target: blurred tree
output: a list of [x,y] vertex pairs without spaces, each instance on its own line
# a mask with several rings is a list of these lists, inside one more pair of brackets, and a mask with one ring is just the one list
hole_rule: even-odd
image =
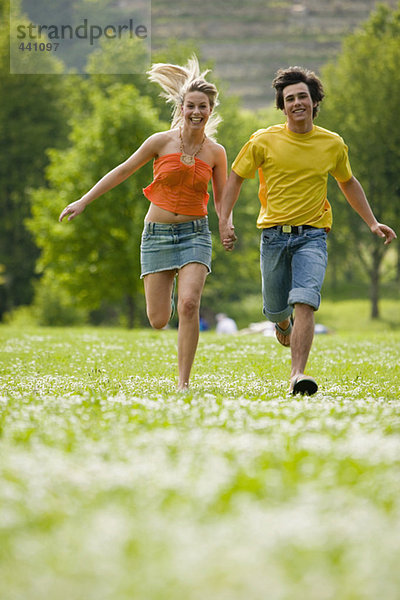
[[120,302],[121,298],[125,298],[129,325],[133,326],[142,286],[140,281],[139,248],[144,216],[148,202],[142,194],[142,189],[151,179],[151,164],[147,165],[133,176],[103,197],[88,206],[83,214],[71,223],[58,223],[58,216],[64,206],[78,198],[90,189],[103,175],[125,159],[150,135],[167,127],[160,119],[149,98],[141,96],[133,85],[114,83],[104,91],[95,86],[91,90],[84,111],[78,110],[71,119],[70,147],[67,151],[49,150],[50,164],[46,171],[49,188],[36,189],[32,194],[32,205],[33,217],[28,224],[42,253],[38,266],[39,272],[51,273],[59,283],[73,294],[79,306],[93,310],[99,308],[105,302]]
[[[382,4],[361,29],[347,39],[337,63],[328,65],[323,72],[326,95],[320,124],[341,133],[349,147],[349,154],[355,176],[361,181],[378,221],[391,225],[400,232],[400,186],[399,182],[400,162],[400,124],[396,118],[400,94],[400,5],[395,11]],[[348,205],[335,185],[330,190],[334,205],[334,225],[331,250],[340,254],[341,261],[354,266],[356,261],[360,261],[369,278],[371,294],[371,318],[379,317],[379,288],[382,264],[387,249],[379,238],[371,235],[363,222]]]
[[[10,74],[9,51],[9,1],[1,0],[0,5],[0,204],[1,217],[0,222],[0,319],[4,313],[19,305],[30,303],[33,293],[32,281],[38,252],[30,234],[25,225],[25,220],[30,214],[30,207],[28,189],[45,184],[43,170],[48,161],[45,151],[51,141],[52,146],[60,146],[66,135],[65,107],[63,103],[64,89],[64,80],[53,75],[28,75]],[[60,71],[60,62],[45,53],[42,61],[48,73],[56,73]]]

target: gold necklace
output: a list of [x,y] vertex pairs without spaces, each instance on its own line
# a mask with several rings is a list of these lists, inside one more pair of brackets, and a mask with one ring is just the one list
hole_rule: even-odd
[[197,151],[193,154],[189,154],[185,153],[184,149],[182,133],[182,129],[180,127],[179,131],[180,139],[180,148],[181,154],[180,161],[184,164],[189,166],[195,164],[195,158],[199,153],[201,150],[206,139],[206,135],[204,135],[203,139]]

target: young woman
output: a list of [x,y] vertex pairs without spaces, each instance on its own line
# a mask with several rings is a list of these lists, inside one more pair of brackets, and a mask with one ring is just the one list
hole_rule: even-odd
[[225,149],[212,138],[220,118],[213,112],[218,102],[218,93],[216,87],[205,79],[206,72],[200,73],[197,57],[192,57],[185,67],[167,64],[154,64],[148,73],[150,80],[159,84],[164,91],[162,95],[174,106],[171,129],[151,136],[124,162],[112,170],[81,198],[67,206],[59,216],[60,221],[67,216],[69,221],[81,213],[88,204],[126,179],[149,161],[153,159],[154,181],[142,191],[151,203],[145,219],[141,243],[141,276],[144,280],[147,314],[151,325],[158,329],[165,327],[171,315],[171,298],[174,294],[175,275],[178,279],[178,351],[179,389],[187,388],[198,341],[200,299],[207,274],[211,272],[211,236],[207,221],[208,182],[212,180],[215,208],[218,215],[222,191],[226,181],[227,165]]

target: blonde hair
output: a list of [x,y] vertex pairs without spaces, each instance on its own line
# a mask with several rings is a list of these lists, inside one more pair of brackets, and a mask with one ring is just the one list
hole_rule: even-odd
[[[162,63],[153,64],[151,68],[147,73],[150,81],[158,83],[164,91],[160,95],[166,99],[168,103],[173,104],[173,109],[171,123],[171,129],[178,127],[183,123],[183,118],[181,110],[186,94],[190,92],[201,92],[207,95],[212,110],[218,105],[218,91],[215,85],[205,80],[205,77],[209,69],[201,72],[197,58],[194,54],[189,60],[185,67],[177,65]],[[213,111],[205,127],[205,134],[212,139],[222,118]]]

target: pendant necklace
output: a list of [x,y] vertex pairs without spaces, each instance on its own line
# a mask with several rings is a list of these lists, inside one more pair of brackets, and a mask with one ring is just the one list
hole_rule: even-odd
[[204,135],[203,139],[197,151],[193,154],[189,154],[185,153],[184,149],[182,133],[182,129],[180,127],[179,131],[180,139],[180,148],[181,154],[180,161],[184,164],[190,166],[195,164],[195,158],[199,153],[201,150],[206,139],[206,135]]

